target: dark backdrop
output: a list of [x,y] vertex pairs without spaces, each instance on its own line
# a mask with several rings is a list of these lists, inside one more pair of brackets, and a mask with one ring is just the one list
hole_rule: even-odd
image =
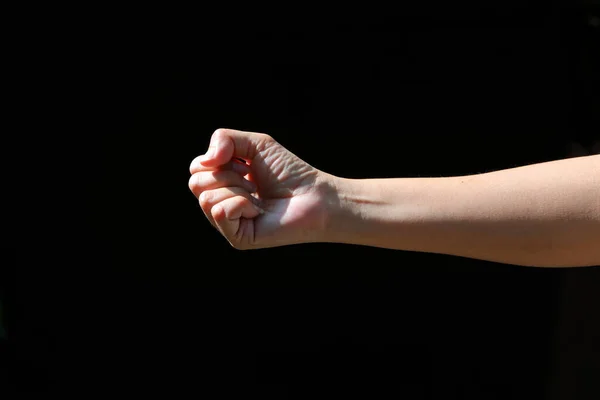
[[502,6],[404,9],[394,14],[326,17],[314,12],[294,14],[211,18],[202,13],[189,19],[148,18],[143,11],[115,27],[106,23],[80,44],[85,50],[78,74],[84,114],[69,170],[75,177],[66,183],[59,213],[52,213],[41,230],[42,245],[11,247],[14,268],[4,269],[3,288],[9,385],[21,391],[185,390],[207,398],[341,398],[351,394],[380,399],[411,393],[411,398],[592,398],[598,389],[597,299],[598,269],[556,270],[519,267],[447,256],[328,244],[314,244],[243,252],[234,250],[208,223],[187,186],[189,161],[206,150],[212,131],[221,127],[269,133],[294,153],[320,169],[348,178],[442,176],[483,172],[566,157],[574,141],[590,148],[597,119],[597,22],[592,4],[551,2],[544,5],[514,1]]

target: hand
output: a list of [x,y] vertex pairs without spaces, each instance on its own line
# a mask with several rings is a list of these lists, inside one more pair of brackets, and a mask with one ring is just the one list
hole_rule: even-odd
[[232,246],[238,249],[262,248],[318,241],[325,227],[325,196],[327,175],[300,159],[266,134],[224,129],[219,129],[212,135],[208,152],[194,159],[190,166],[189,188],[199,200],[201,208],[210,222],[222,233]]

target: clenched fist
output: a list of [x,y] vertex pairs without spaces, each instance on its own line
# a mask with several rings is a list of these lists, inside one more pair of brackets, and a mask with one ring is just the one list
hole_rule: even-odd
[[328,175],[308,164],[290,152],[267,134],[225,129],[218,129],[213,133],[208,150],[205,154],[195,158],[190,166],[189,188],[199,200],[200,206],[208,219],[236,249],[262,248],[319,241],[325,228],[328,185]]

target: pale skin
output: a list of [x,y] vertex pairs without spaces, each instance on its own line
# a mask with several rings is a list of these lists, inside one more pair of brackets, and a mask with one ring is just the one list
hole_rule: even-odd
[[351,244],[401,250],[443,254],[523,266],[544,267],[580,267],[600,265],[600,155],[582,156],[474,175],[437,178],[352,179],[335,176],[315,168],[292,153],[267,134],[227,129],[219,129],[213,133],[207,153],[194,159],[190,166],[189,188],[199,200],[200,206],[209,221],[236,249],[245,250],[314,242]]

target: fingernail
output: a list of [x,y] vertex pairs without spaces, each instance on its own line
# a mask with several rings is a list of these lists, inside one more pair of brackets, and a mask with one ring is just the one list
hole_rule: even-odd
[[245,164],[235,163],[234,162],[232,167],[235,172],[245,175],[249,173],[250,171],[250,167]]
[[256,192],[257,188],[256,184],[250,181],[244,179],[244,183],[247,189],[252,193]]
[[259,213],[260,214],[264,214],[265,212],[263,209],[257,206],[255,206],[257,210]]

